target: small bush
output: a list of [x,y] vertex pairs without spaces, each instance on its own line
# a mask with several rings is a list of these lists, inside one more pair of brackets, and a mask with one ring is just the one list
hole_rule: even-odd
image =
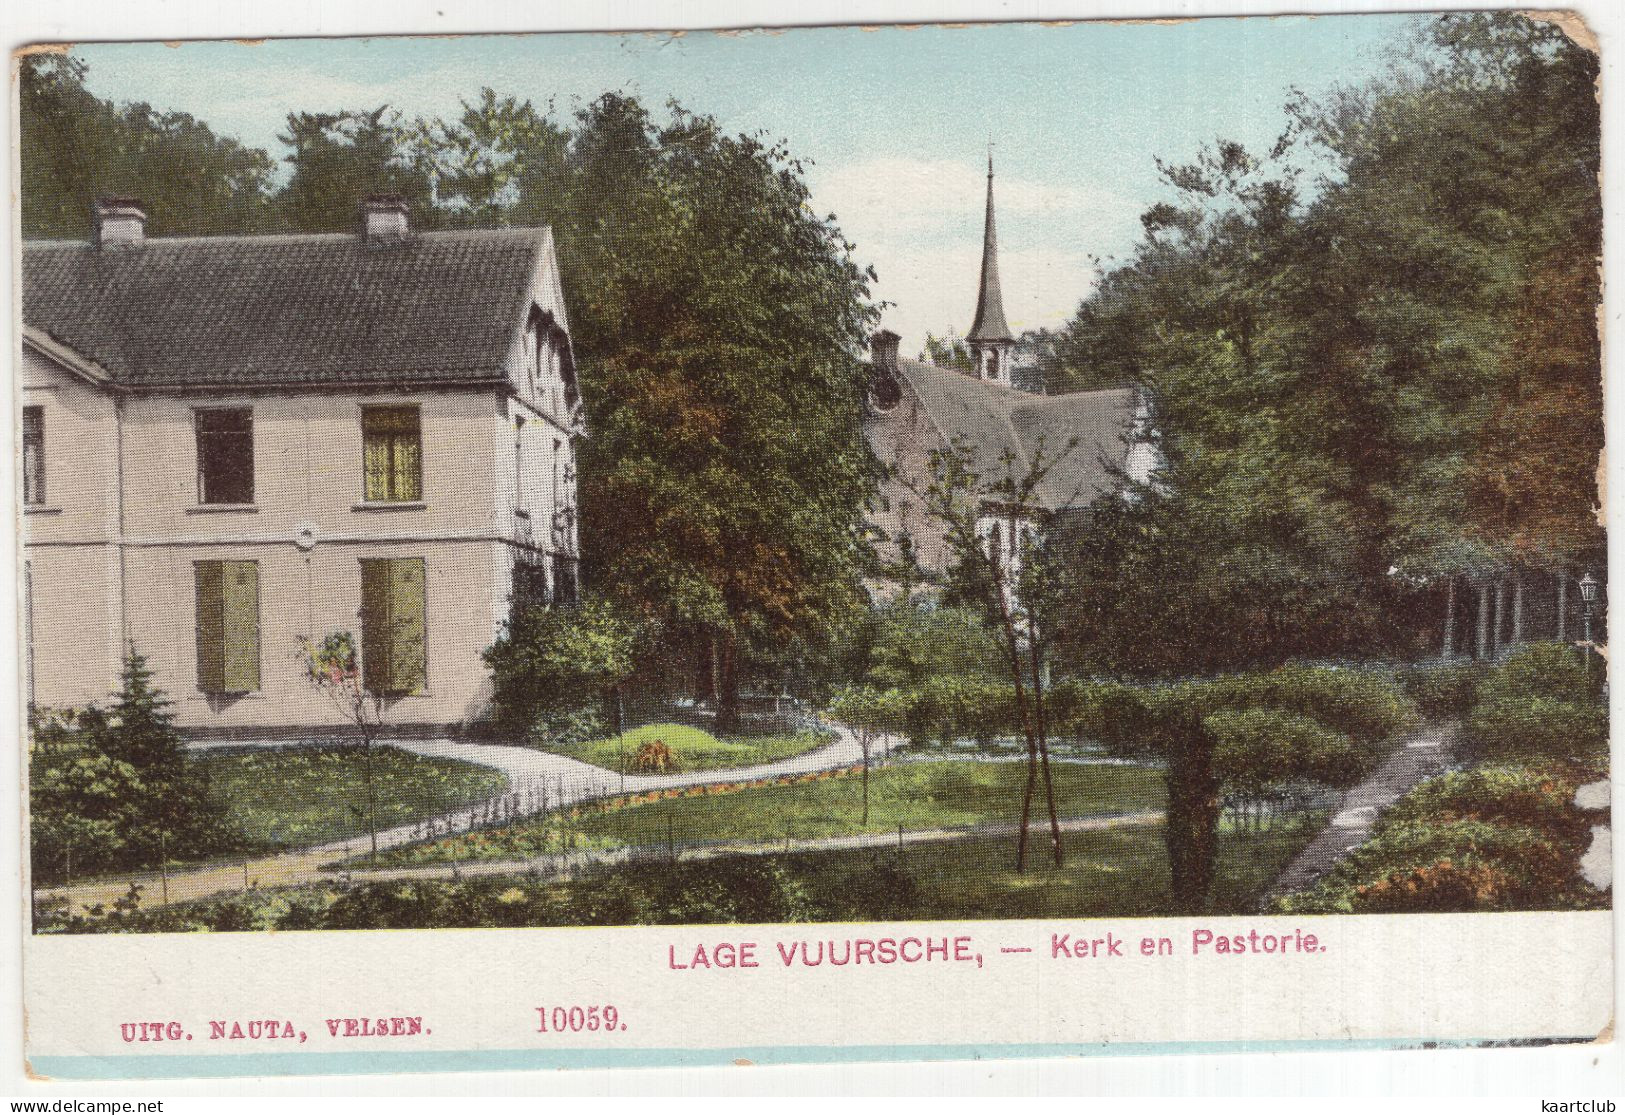
[[1430,720],[1454,719],[1466,717],[1476,704],[1480,683],[1489,671],[1483,664],[1469,661],[1435,665],[1419,664],[1407,667],[1398,675],[1400,683],[1406,692],[1415,702],[1421,715]]
[[1470,739],[1481,756],[1492,758],[1594,762],[1607,753],[1608,712],[1601,700],[1602,670],[1592,670],[1588,676],[1583,656],[1565,645],[1548,643],[1527,645],[1485,676],[1478,688],[1478,701],[1468,722]]
[[1383,827],[1376,836],[1339,864],[1320,885],[1306,892],[1281,899],[1276,909],[1285,913],[1331,913],[1459,912],[1578,908],[1596,900],[1593,891],[1576,876],[1572,854],[1540,829],[1468,820],[1437,823],[1405,822]]
[[677,762],[670,748],[661,740],[655,739],[643,742],[638,746],[629,760],[628,770],[640,773],[663,773],[676,770]]

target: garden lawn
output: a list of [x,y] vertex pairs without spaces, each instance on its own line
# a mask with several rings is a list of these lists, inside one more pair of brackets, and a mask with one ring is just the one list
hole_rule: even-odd
[[[369,832],[363,750],[357,746],[328,746],[209,750],[188,757],[207,780],[210,795],[224,803],[228,820],[239,828],[253,846],[262,848],[303,847]],[[421,820],[479,801],[505,790],[507,776],[489,768],[458,761],[426,758],[388,746],[376,746],[373,756],[379,830]]]
[[619,773],[624,758],[631,772],[630,762],[640,744],[656,740],[663,742],[671,751],[676,771],[714,770],[748,766],[777,761],[805,753],[828,742],[828,737],[812,732],[787,735],[719,738],[700,728],[673,723],[657,723],[630,730],[622,736],[576,743],[548,744],[544,750]]
[[[1066,865],[1054,869],[1036,849],[1024,874],[1013,871],[1014,838],[1006,836],[857,851],[734,856],[708,860],[627,865],[597,870],[571,881],[555,882],[524,876],[329,885],[269,890],[103,918],[68,917],[58,910],[37,922],[37,931],[79,933],[342,929],[825,922],[1163,916],[1173,913],[1161,824],[1140,824],[1107,831],[1065,834]],[[1322,827],[1327,815],[1321,812],[1264,833],[1221,830],[1212,907],[1214,914],[1253,914],[1265,889],[1294,854]]]
[[[1027,766],[1019,762],[946,761],[897,764],[871,770],[869,818],[862,822],[862,777],[857,773],[726,792],[693,793],[603,812],[584,807],[577,819],[543,818],[508,829],[491,830],[392,851],[381,859],[396,864],[496,859],[522,859],[564,850],[642,845],[726,843],[769,843],[871,833],[974,826],[985,823],[1016,823]],[[1063,818],[1161,809],[1165,798],[1161,771],[1128,765],[1053,763],[1058,814]],[[1046,812],[1041,784],[1032,806],[1036,832]]]
[[[849,852],[799,858],[812,904],[838,904],[840,892],[861,874],[888,863],[913,881],[911,919],[975,919],[1170,916],[1173,912],[1163,825],[1156,823],[1063,835],[1064,865],[1057,870],[1049,860],[1047,837],[1034,836],[1025,873],[1014,871],[1015,843],[1011,836],[905,847],[902,852]],[[1264,832],[1243,832],[1226,825],[1220,834],[1212,899],[1213,913],[1254,914],[1265,891],[1301,848],[1323,828],[1326,814],[1317,812]]]

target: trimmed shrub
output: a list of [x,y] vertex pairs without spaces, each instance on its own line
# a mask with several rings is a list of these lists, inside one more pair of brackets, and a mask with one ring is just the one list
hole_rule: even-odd
[[1416,704],[1421,715],[1430,720],[1466,718],[1476,704],[1480,684],[1490,671],[1481,663],[1468,661],[1436,664],[1417,664],[1406,667],[1398,675],[1399,683]]
[[1203,695],[1213,708],[1277,708],[1297,713],[1362,742],[1375,743],[1414,727],[1418,719],[1416,706],[1391,673],[1378,670],[1288,664],[1267,672],[1236,675],[1196,684],[1207,689]]
[[1254,797],[1291,782],[1311,782],[1339,789],[1350,787],[1374,769],[1379,755],[1371,748],[1360,748],[1346,735],[1329,728],[1314,719],[1278,709],[1249,709],[1218,712],[1204,718],[1203,727],[1215,738],[1214,771],[1229,789]]
[[1458,912],[1579,908],[1595,904],[1599,896],[1576,875],[1572,854],[1541,829],[1468,820],[1435,823],[1407,822],[1383,827],[1377,836],[1345,859],[1314,889],[1278,900],[1276,910],[1285,913],[1331,913]]
[[1602,670],[1593,670],[1588,677],[1583,657],[1565,645],[1549,643],[1525,646],[1483,679],[1478,689],[1478,701],[1468,722],[1470,739],[1480,754],[1487,757],[1518,758],[1592,762],[1607,754],[1608,712],[1601,700]]
[[1572,802],[1578,786],[1599,776],[1599,770],[1577,765],[1498,765],[1445,775],[1422,783],[1384,812],[1371,839],[1338,864],[1314,888],[1276,900],[1274,912],[1291,913],[1517,910],[1604,908],[1609,899],[1579,876],[1578,864],[1590,842],[1590,821]]

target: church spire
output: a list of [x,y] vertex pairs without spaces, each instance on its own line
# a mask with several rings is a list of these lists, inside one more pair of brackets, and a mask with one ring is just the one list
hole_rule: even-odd
[[973,324],[967,338],[976,360],[977,374],[983,378],[1009,383],[1009,355],[1015,339],[1006,320],[997,265],[997,241],[994,208],[992,154],[989,150],[984,241],[978,301]]

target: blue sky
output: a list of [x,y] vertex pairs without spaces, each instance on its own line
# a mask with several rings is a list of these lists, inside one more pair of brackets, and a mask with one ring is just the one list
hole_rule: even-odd
[[1138,237],[1140,212],[1162,195],[1153,158],[1184,161],[1217,135],[1267,147],[1284,126],[1283,104],[1294,86],[1311,92],[1361,80],[1384,67],[1384,48],[1405,39],[1416,15],[1203,19],[1179,24],[990,25],[667,35],[553,35],[279,40],[264,43],[106,44],[74,48],[90,66],[89,87],[101,96],[191,112],[223,133],[282,156],[275,137],[289,111],[393,106],[410,115],[452,115],[484,85],[564,110],[607,89],[625,89],[658,103],[673,95],[691,109],[714,114],[729,130],[766,131],[807,161],[815,206],[836,214],[860,257],[880,272],[876,295],[895,303],[886,318],[912,352],[926,333],[967,330],[974,309],[987,139],[993,137],[1003,276],[1009,317],[1017,329],[1060,324],[1090,288],[1097,260],[1124,256]]

